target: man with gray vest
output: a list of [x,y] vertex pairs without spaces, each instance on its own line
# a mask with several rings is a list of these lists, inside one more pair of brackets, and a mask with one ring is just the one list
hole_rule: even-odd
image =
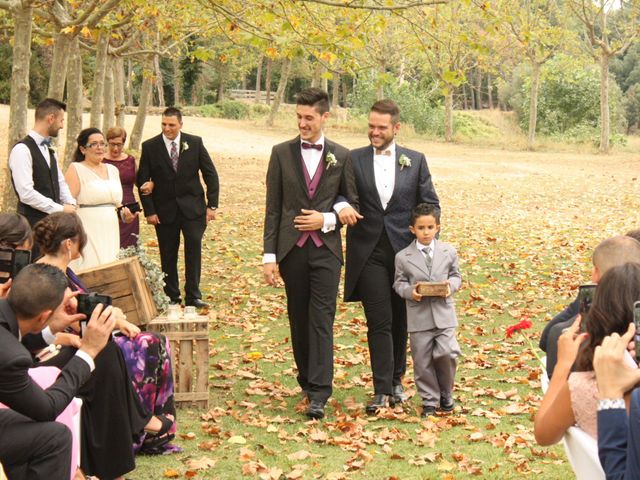
[[69,190],[58,164],[55,151],[51,147],[51,138],[55,138],[63,127],[66,104],[55,99],[47,98],[37,105],[35,113],[35,123],[33,129],[13,147],[9,157],[9,165],[11,172],[12,182],[18,198],[17,212],[26,217],[31,226],[49,214],[60,211],[73,212],[76,208],[76,202]]

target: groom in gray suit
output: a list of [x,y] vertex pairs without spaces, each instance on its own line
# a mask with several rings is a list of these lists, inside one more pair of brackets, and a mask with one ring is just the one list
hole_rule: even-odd
[[368,134],[371,145],[354,150],[351,153],[362,218],[354,225],[340,213],[342,223],[348,223],[346,258],[345,301],[362,301],[368,328],[367,335],[373,375],[374,397],[365,410],[372,414],[389,403],[406,402],[402,381],[406,368],[407,334],[406,309],[404,301],[392,290],[395,254],[412,242],[412,236],[408,229],[412,209],[419,203],[432,204],[439,213],[439,200],[434,188],[425,156],[421,153],[397,145],[394,139],[400,128],[398,107],[392,100],[380,100],[371,107]]

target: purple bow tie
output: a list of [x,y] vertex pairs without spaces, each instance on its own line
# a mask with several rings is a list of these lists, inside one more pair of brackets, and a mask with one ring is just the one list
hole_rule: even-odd
[[319,144],[315,144],[304,142],[301,145],[303,149],[314,149],[318,151],[322,151],[323,147],[323,145]]

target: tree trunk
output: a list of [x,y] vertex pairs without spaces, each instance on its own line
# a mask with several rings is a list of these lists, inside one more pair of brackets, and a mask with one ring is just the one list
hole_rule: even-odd
[[333,76],[332,87],[332,96],[331,107],[335,107],[339,106],[340,80],[340,74],[336,72],[335,72]]
[[267,122],[267,126],[273,126],[276,114],[277,114],[280,105],[283,100],[290,71],[292,60],[286,57],[283,61],[281,68],[281,74],[280,79],[271,110]]
[[346,109],[348,106],[348,87],[346,79],[342,79],[341,83],[342,87],[342,91],[343,105]]
[[178,57],[174,57],[172,60],[174,75],[174,105],[182,106],[182,72],[180,68],[180,60]]
[[445,104],[444,127],[445,141],[450,142],[454,141],[453,140],[453,87],[448,85],[445,95]]
[[[376,93],[376,100],[380,100],[384,99],[384,87],[382,83],[383,82],[379,82]],[[380,65],[379,69],[379,73],[382,75],[386,73],[386,67],[384,63]]]
[[316,63],[315,65],[311,82],[311,87],[319,87],[321,78],[322,71],[323,67],[320,63]]
[[476,110],[480,110],[483,108],[482,103],[482,72],[476,67],[475,83],[476,95]]
[[321,82],[321,87],[323,91],[328,92],[328,79],[326,75],[325,74],[327,71],[327,69],[323,67],[322,71]]
[[155,85],[158,97],[158,107],[165,107],[164,82],[163,75],[160,66],[160,55],[154,55],[154,59]]
[[124,127],[125,115],[125,85],[124,60],[120,57],[114,57],[112,65],[114,84],[115,109],[116,125],[120,127]]
[[609,63],[610,57],[605,51],[601,50],[600,66],[601,68],[600,102],[600,126],[601,130],[600,135],[600,147],[599,149],[601,153],[609,153],[610,147],[610,122],[609,99]]
[[125,86],[126,104],[133,107],[133,89],[132,84],[133,68],[133,64],[130,56],[127,60],[127,68]]
[[72,41],[69,51],[68,76],[68,97],[67,120],[65,127],[66,133],[64,164],[63,172],[66,168],[71,162],[76,146],[76,139],[79,133],[82,129],[83,99],[82,60],[80,52],[79,40],[76,36]]
[[270,106],[271,102],[271,91],[272,75],[272,71],[273,61],[270,57],[267,60],[267,68],[265,82],[265,91],[266,105]]
[[220,62],[218,68],[219,83],[216,94],[216,101],[219,102],[224,99],[224,89],[226,80],[227,70],[227,64]]
[[136,117],[129,143],[129,149],[135,150],[139,150],[143,131],[147,113],[147,110],[152,91],[153,76],[152,69],[153,67],[152,60],[148,58],[144,60],[143,67],[143,80],[140,93],[140,99]]
[[89,126],[101,129],[102,124],[101,120],[102,108],[104,100],[104,87],[105,77],[108,66],[108,50],[110,33],[106,30],[101,30],[96,45],[96,51],[95,68],[91,101],[90,119]]
[[[29,95],[29,78],[32,30],[32,6],[18,7],[13,10],[14,36],[10,100],[8,152],[10,152],[14,144],[22,138],[27,132],[28,105]],[[3,169],[3,179],[2,212],[15,211],[17,200],[12,184],[11,177],[7,161]]]
[[535,139],[537,123],[538,94],[539,90],[539,85],[541,65],[535,62],[532,62],[531,90],[530,93],[529,118],[528,133],[527,147],[529,150],[533,150],[535,145]]
[[487,87],[488,101],[488,105],[489,109],[493,109],[493,94],[492,89],[493,89],[491,81],[491,75],[487,73]]
[[113,61],[112,57],[107,57],[107,66],[105,74],[104,89],[103,123],[102,121],[103,131],[105,133],[115,124],[115,114],[116,109],[114,88],[113,65]]
[[469,108],[467,93],[467,89],[465,84],[463,84],[461,85],[463,100],[463,106],[464,110],[468,110]]
[[64,91],[67,69],[68,71],[69,46],[76,34],[67,34],[60,32],[56,37],[53,52],[53,56],[50,74],[47,97],[62,101],[64,97]]
[[261,55],[258,62],[257,67],[256,75],[255,92],[254,103],[260,103],[261,89],[261,82],[263,62],[264,57],[265,56]]

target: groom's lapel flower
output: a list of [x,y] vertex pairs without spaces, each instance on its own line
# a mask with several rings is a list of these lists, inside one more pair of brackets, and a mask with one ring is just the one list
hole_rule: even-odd
[[337,160],[335,156],[332,152],[328,152],[325,159],[326,164],[326,168],[327,170],[331,167],[337,165]]
[[183,142],[182,143],[182,149],[181,151],[183,152],[188,150],[189,148],[189,144],[185,141]]
[[407,156],[405,154],[401,154],[399,158],[398,163],[400,164],[401,168],[400,167],[401,171],[404,167],[411,167],[411,159]]

